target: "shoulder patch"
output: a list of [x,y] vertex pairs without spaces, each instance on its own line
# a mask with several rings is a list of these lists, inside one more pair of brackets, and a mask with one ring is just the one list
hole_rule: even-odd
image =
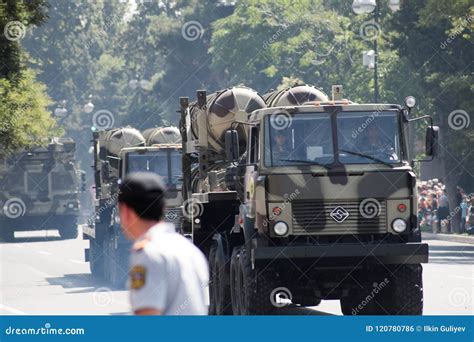
[[131,289],[136,290],[137,290],[141,288],[145,285],[146,279],[146,268],[140,265],[136,265],[131,268],[130,273],[130,283]]
[[144,238],[134,243],[132,247],[132,251],[139,251],[141,250],[148,244],[149,240],[148,238]]

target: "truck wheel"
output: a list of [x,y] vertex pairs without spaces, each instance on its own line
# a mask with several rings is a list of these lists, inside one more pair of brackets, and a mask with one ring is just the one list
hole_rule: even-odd
[[423,292],[422,269],[421,264],[416,264],[414,265],[397,265],[393,271],[393,276],[389,277],[390,281],[389,285],[388,292],[385,292],[381,303],[390,315],[421,315],[423,311]]
[[104,277],[104,252],[102,247],[102,243],[100,243],[94,240],[89,240],[90,244],[89,251],[89,258],[90,268],[92,275],[100,277]]
[[231,294],[232,310],[234,315],[241,315],[240,308],[240,300],[241,302],[240,296],[241,292],[240,291],[241,286],[239,285],[241,280],[239,276],[241,273],[239,260],[240,256],[240,247],[238,248],[234,248],[231,256],[230,273]]
[[238,288],[236,289],[240,294],[239,303],[238,303],[241,315],[265,315],[270,314],[276,309],[271,303],[271,297],[274,287],[269,279],[271,279],[269,276],[261,272],[256,268],[252,270],[249,253],[247,252],[245,247],[241,247],[239,253],[240,254],[238,259],[239,263]]
[[63,223],[61,223],[61,226],[59,230],[60,237],[63,239],[76,239],[78,236],[78,232],[77,219],[78,218],[74,217],[73,218],[69,218],[65,219]]
[[217,256],[217,246],[212,244],[211,249],[211,253],[214,246],[215,250],[214,255],[212,259],[212,264],[210,264],[212,278],[211,278],[213,303],[216,315],[227,315],[232,314],[231,306],[231,302],[230,287],[225,284],[224,277],[224,272],[226,272],[226,268],[224,263],[220,262]]
[[210,273],[209,294],[210,305],[209,306],[209,315],[216,315],[215,301],[214,296],[214,288],[213,275],[214,271],[213,267],[210,267],[214,264],[214,260],[216,256],[216,251],[217,247],[214,245],[212,245],[209,253],[209,257],[208,262],[210,266],[209,268]]
[[112,234],[108,233],[107,239],[103,244],[107,244],[105,252],[105,276],[106,280],[110,282],[113,287],[121,289],[125,288],[126,278],[128,276],[127,261],[127,255],[124,251],[120,250],[120,245],[116,250],[115,245],[115,240]]

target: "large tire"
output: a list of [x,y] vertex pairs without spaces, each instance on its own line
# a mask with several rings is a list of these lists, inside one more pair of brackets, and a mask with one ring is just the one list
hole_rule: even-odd
[[240,258],[240,247],[238,248],[234,248],[232,254],[231,258],[230,271],[230,280],[231,294],[232,310],[234,315],[241,315],[240,308],[240,300],[241,302],[240,296],[241,292],[240,291],[240,283],[241,281],[240,276],[241,274],[239,258]]
[[[423,311],[422,267],[419,263],[415,265],[398,265],[392,268],[391,272],[384,274],[377,273],[379,278],[386,276],[387,282],[387,286],[374,296],[373,292],[373,285],[366,285],[359,291],[353,291],[350,296],[341,299],[341,309],[344,315],[421,315]],[[371,300],[367,300],[370,296]]]
[[65,219],[60,224],[59,233],[61,238],[64,239],[76,239],[78,236],[78,232],[77,217],[69,217]]
[[89,251],[89,260],[90,268],[92,275],[99,277],[104,277],[104,272],[105,268],[104,261],[104,251],[101,243],[91,239],[89,240],[90,244]]
[[237,288],[233,291],[237,291],[238,311],[241,315],[267,315],[273,313],[276,307],[272,305],[271,300],[272,292],[274,289],[273,283],[270,281],[271,277],[264,273],[259,272],[257,268],[252,269],[251,264],[250,257],[245,247],[240,247],[238,251],[235,252],[239,254],[238,261],[238,267],[239,273],[237,276],[238,283]]
[[385,308],[392,315],[422,315],[423,311],[423,292],[422,269],[422,264],[416,264],[414,265],[398,265],[393,271],[393,276],[390,277],[391,282],[390,291],[391,289],[390,296],[384,300]]
[[211,247],[209,254],[209,259],[208,259],[210,275],[209,280],[210,278],[209,289],[209,298],[210,302],[209,309],[209,315],[216,315],[216,310],[214,294],[214,285],[213,278],[214,268],[211,266],[215,263],[214,259],[216,258],[216,254],[217,246],[213,244]]
[[213,304],[216,315],[227,315],[232,314],[230,286],[226,284],[225,277],[226,267],[225,263],[220,262],[217,253],[217,247],[214,243],[211,247],[210,258],[211,263],[211,253],[214,248],[214,254],[212,257],[212,264],[210,264],[211,271],[211,275],[212,293],[209,294],[213,297]]
[[106,280],[110,282],[113,287],[120,289],[124,289],[126,284],[126,280],[128,276],[128,255],[124,251],[120,249],[120,245],[115,248],[115,240],[114,233],[110,230],[107,235],[107,239],[103,243],[108,245],[105,251],[105,276]]

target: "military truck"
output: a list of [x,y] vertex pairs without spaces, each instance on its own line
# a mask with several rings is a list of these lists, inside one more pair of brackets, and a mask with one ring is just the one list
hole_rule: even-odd
[[342,86],[334,86],[332,100],[318,88],[306,85],[299,85],[261,96],[253,90],[242,87],[234,87],[207,96],[206,91],[197,91],[197,101],[190,104],[188,98],[181,98],[181,127],[183,146],[184,207],[192,207],[185,216],[190,222],[193,241],[208,257],[211,275],[210,294],[210,314],[269,314],[288,304],[317,305],[324,299],[339,299],[344,315],[381,314],[421,314],[423,306],[422,264],[428,261],[428,246],[422,242],[417,220],[416,179],[408,150],[407,130],[413,120],[427,120],[426,155],[433,156],[436,152],[437,128],[427,116],[412,120],[410,113],[415,101],[408,97],[405,106],[394,104],[356,104],[342,98]]
[[142,132],[130,127],[125,127],[93,132],[93,140],[95,184],[95,214],[84,229],[84,238],[90,241],[89,248],[85,250],[85,260],[89,261],[92,274],[101,276],[110,281],[113,285],[120,286],[124,285],[128,271],[128,258],[130,243],[121,231],[117,203],[119,182],[127,173],[142,171],[155,172],[161,176],[167,188],[166,199],[165,220],[174,223],[179,230],[181,219],[181,139],[180,134],[176,127],[160,127]]
[[85,174],[76,168],[75,153],[75,142],[69,138],[52,138],[46,147],[39,146],[12,154],[2,161],[0,167],[0,230],[1,238],[5,241],[14,241],[14,231],[27,231],[57,229],[62,239],[69,239],[76,238],[78,234],[77,220],[80,211],[79,192],[84,190]]

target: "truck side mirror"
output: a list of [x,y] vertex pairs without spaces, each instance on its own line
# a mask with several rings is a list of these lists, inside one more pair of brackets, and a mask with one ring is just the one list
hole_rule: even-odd
[[428,126],[426,130],[425,147],[426,145],[426,154],[427,156],[431,156],[433,157],[437,155],[438,151],[438,143],[439,127],[437,126]]
[[237,130],[229,130],[225,132],[225,148],[226,160],[230,162],[237,161],[239,158],[239,143],[238,134]]

